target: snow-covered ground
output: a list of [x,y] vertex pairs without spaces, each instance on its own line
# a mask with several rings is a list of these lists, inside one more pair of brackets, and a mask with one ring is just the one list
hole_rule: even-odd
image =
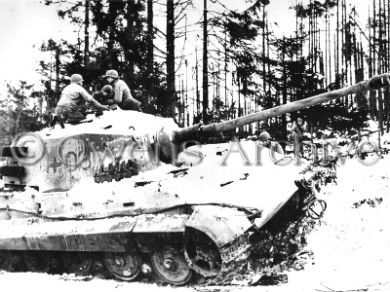
[[52,275],[28,273],[10,273],[0,272],[0,284],[3,292],[9,289],[16,291],[22,291],[28,289],[32,291],[130,291],[190,291],[194,290],[203,291],[247,291],[325,291],[390,291],[390,171],[390,156],[386,156],[374,165],[367,166],[362,164],[355,158],[351,160],[346,160],[345,164],[338,168],[338,185],[328,185],[320,196],[328,202],[328,208],[321,222],[307,238],[308,242],[307,249],[313,252],[315,258],[309,260],[302,271],[287,271],[288,283],[275,286],[248,287],[250,286],[208,287],[191,286],[175,288],[140,282],[126,283],[109,280],[77,278],[71,275]]
[[308,248],[313,251],[314,257],[312,264],[308,263],[303,271],[296,271],[289,273],[289,282],[278,289],[269,289],[269,291],[390,291],[390,169],[390,157],[387,156],[376,164],[369,166],[362,165],[357,159],[347,160],[345,164],[338,168],[338,184],[328,186],[322,196],[328,203],[328,208],[322,220],[323,222],[308,237]]

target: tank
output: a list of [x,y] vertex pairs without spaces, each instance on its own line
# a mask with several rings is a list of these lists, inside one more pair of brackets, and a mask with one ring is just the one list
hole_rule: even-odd
[[31,133],[19,133],[11,145],[2,148],[1,154],[5,162],[1,167],[2,187],[0,194],[0,269],[15,271],[21,270],[55,272],[62,271],[84,275],[104,271],[118,280],[133,281],[142,273],[152,274],[165,283],[180,285],[188,283],[194,274],[203,277],[214,277],[220,274],[231,261],[250,246],[250,238],[276,218],[301,210],[305,198],[318,191],[321,170],[302,160],[293,159],[274,152],[251,140],[234,140],[228,143],[202,144],[206,136],[213,136],[241,126],[331,100],[343,96],[370,89],[377,89],[389,84],[386,73],[346,88],[304,99],[227,122],[180,128],[172,120],[134,111],[109,111],[100,116],[90,115],[87,119],[76,125],[65,124]]

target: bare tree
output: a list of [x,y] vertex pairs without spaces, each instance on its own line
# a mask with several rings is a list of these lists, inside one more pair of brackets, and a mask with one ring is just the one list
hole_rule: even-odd
[[166,59],[167,75],[167,104],[166,102],[167,108],[167,116],[174,117],[175,113],[176,96],[175,89],[175,37],[174,30],[175,26],[174,9],[174,0],[167,0],[167,12],[166,41],[166,45],[167,55]]

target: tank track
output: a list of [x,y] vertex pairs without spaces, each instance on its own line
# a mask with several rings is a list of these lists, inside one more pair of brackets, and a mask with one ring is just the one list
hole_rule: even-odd
[[230,264],[242,258],[246,258],[250,247],[248,236],[244,235],[238,238],[232,243],[217,251],[211,243],[206,241],[200,242],[201,238],[197,238],[197,246],[173,245],[171,241],[166,244],[155,243],[163,247],[153,252],[141,252],[137,254],[121,253],[87,252],[41,251],[0,251],[0,269],[9,272],[32,272],[54,274],[73,274],[78,277],[83,277],[105,279],[115,279],[121,281],[135,281],[165,283],[177,286],[184,285],[189,283],[193,284],[205,282],[207,278],[211,278],[213,283],[221,282],[229,269]]
[[[217,275],[221,269],[221,258],[215,245],[210,241],[203,241],[207,236],[195,238],[193,234],[185,239],[181,236],[166,234],[165,239],[153,238],[152,249],[148,248],[132,252],[79,252],[57,251],[0,250],[0,270],[11,272],[36,272],[52,274],[73,274],[77,276],[106,279],[115,279],[121,281],[131,281],[138,280],[169,284],[177,286],[193,283],[203,277],[209,277]],[[145,238],[146,242],[151,238]]]

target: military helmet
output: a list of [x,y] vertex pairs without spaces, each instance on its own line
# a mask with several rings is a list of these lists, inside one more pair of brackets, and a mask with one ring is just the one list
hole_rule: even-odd
[[104,76],[105,78],[107,77],[111,77],[115,79],[118,79],[119,77],[119,75],[117,71],[112,69],[110,70],[108,70]]
[[73,74],[72,76],[71,74],[70,81],[72,83],[79,83],[83,82],[83,77],[79,74]]
[[271,138],[270,134],[266,131],[262,131],[264,132],[261,132],[259,136],[259,140],[270,140]]

